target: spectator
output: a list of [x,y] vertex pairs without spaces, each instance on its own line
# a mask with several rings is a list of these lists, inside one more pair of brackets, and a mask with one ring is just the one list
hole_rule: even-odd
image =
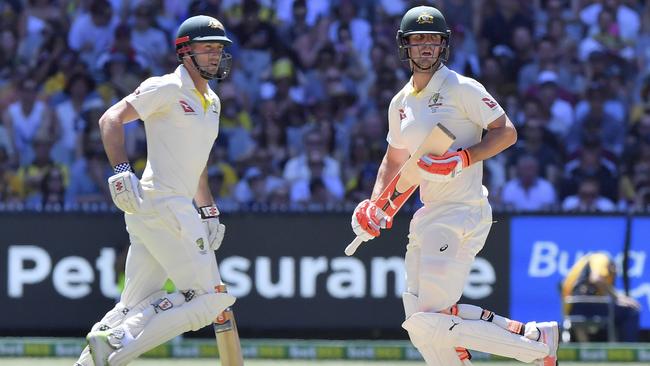
[[488,52],[494,52],[495,46],[505,46],[512,50],[513,49],[512,36],[516,27],[521,26],[530,28],[532,21],[521,8],[521,3],[516,0],[496,0],[497,7],[484,7],[484,11],[487,13],[482,25],[481,36],[485,43],[484,49]]
[[562,197],[577,194],[580,182],[587,178],[594,178],[598,181],[600,189],[603,195],[611,200],[615,200],[617,196],[617,170],[614,164],[604,156],[602,147],[599,141],[588,141],[578,153],[578,157],[571,160],[565,165],[564,178],[561,184]]
[[20,186],[20,194],[28,206],[34,207],[42,204],[42,190],[44,178],[50,169],[58,169],[63,173],[64,186],[68,185],[68,171],[67,167],[53,162],[50,156],[52,144],[50,140],[43,138],[34,141],[34,159],[32,163],[19,169],[16,177],[17,181]]
[[600,16],[604,11],[610,13],[612,17],[612,21],[616,23],[622,39],[629,40],[635,39],[639,31],[640,25],[640,19],[638,13],[626,5],[621,4],[621,0],[607,0],[603,1],[596,1],[582,9],[579,14],[580,19],[589,28],[588,32],[592,34],[599,31],[601,17]]
[[73,75],[67,80],[67,84],[64,90],[66,99],[55,107],[54,122],[55,129],[59,138],[53,149],[53,159],[58,162],[69,165],[82,153],[81,136],[86,127],[86,122],[81,115],[83,111],[91,107],[100,108],[103,106],[102,102],[94,92],[95,86],[95,82],[89,75],[79,73]]
[[604,86],[596,84],[591,86],[587,94],[588,99],[578,106],[577,116],[579,116],[576,123],[571,128],[567,137],[567,148],[570,153],[576,152],[586,139],[603,141],[605,149],[617,155],[622,154],[626,131],[626,127],[622,120],[619,119],[607,110],[605,91]]
[[334,8],[334,21],[330,24],[329,31],[329,41],[336,45],[346,42],[339,37],[343,34],[340,30],[347,29],[345,33],[351,40],[354,45],[353,49],[359,53],[359,57],[365,67],[370,67],[370,51],[373,46],[373,37],[370,25],[368,21],[362,18],[357,16],[356,3],[351,0],[341,0],[339,6]]
[[558,65],[559,58],[557,46],[552,42],[550,38],[544,37],[537,44],[536,51],[534,55],[535,57],[532,61],[523,66],[520,71],[518,77],[518,92],[524,93],[538,82],[538,77],[542,71],[547,70],[556,72],[559,85],[563,88],[567,89],[571,86],[566,84],[570,79],[569,70]]
[[10,105],[5,113],[4,119],[8,133],[12,139],[12,150],[16,156],[14,159],[22,166],[29,164],[34,158],[34,152],[32,146],[35,139],[42,136],[49,136],[52,132],[51,111],[47,105],[42,101],[37,99],[38,93],[38,88],[35,80],[29,78],[25,78],[20,82],[19,89],[19,99]]
[[19,195],[16,179],[13,171],[10,166],[9,156],[4,148],[0,147],[0,203],[9,204],[16,203],[20,203],[21,199]]
[[117,16],[113,14],[113,10],[111,4],[106,0],[92,0],[88,13],[79,13],[72,23],[68,36],[68,44],[71,49],[80,53],[81,58],[88,67],[95,68],[95,62],[101,53],[108,49],[112,43],[114,31],[119,21]]
[[83,155],[73,163],[70,169],[70,185],[67,187],[65,200],[66,204],[72,206],[93,203],[102,203],[106,204],[111,202],[110,195],[106,182],[112,173],[112,168],[107,162],[101,140],[97,131],[86,133],[83,137],[84,141],[83,146]]
[[[618,341],[629,342],[638,342],[639,328],[639,317],[640,305],[634,298],[630,297],[619,291],[614,286],[617,273],[616,263],[605,253],[599,252],[585,255],[574,264],[567,275],[562,285],[562,299],[574,295],[585,295],[610,296],[615,303],[614,322]],[[579,331],[575,335],[578,342],[587,342],[593,340],[587,332]],[[572,314],[572,309],[570,305],[564,305],[564,314]],[[579,314],[590,316],[595,314]]]
[[55,167],[51,169],[48,169],[42,179],[40,193],[42,207],[49,208],[62,209],[65,202],[65,189],[63,173],[59,168]]
[[168,37],[164,32],[155,26],[155,17],[157,10],[147,3],[143,1],[136,5],[134,16],[135,17],[131,34],[131,44],[137,53],[142,56],[144,60],[144,64],[148,65],[152,74],[159,75],[165,72],[166,61],[168,57],[170,45]]
[[305,152],[295,157],[288,160],[284,168],[283,176],[285,180],[292,183],[300,179],[309,180],[311,176],[310,166],[309,165],[310,159],[314,156],[324,162],[322,174],[326,177],[332,177],[340,180],[340,163],[327,154],[327,149],[323,140],[319,133],[315,130],[311,130],[304,137]]
[[[608,9],[603,9],[598,15],[597,25],[593,27],[590,33],[590,37],[585,38],[580,44],[579,49],[579,55],[581,60],[586,60],[593,51],[603,51],[631,61],[634,57],[634,49],[631,41],[635,38],[624,38],[622,31],[621,24],[617,23],[614,12]],[[635,31],[634,37],[637,36]]]
[[562,94],[566,92],[559,88],[558,81],[558,75],[553,71],[546,70],[541,72],[538,76],[538,97],[546,114],[549,116],[549,121],[546,127],[560,138],[565,137],[568,133],[575,120],[574,110],[570,103],[562,98]]
[[519,158],[517,162],[517,177],[507,182],[504,187],[502,194],[502,200],[505,207],[512,210],[521,211],[539,211],[552,209],[556,203],[556,194],[554,189],[550,182],[539,176],[539,164],[533,156],[527,155]]
[[566,197],[562,203],[562,210],[566,212],[579,212],[584,213],[607,212],[614,211],[616,207],[614,203],[601,195],[598,180],[591,178],[586,178],[581,182],[580,182],[577,194]]
[[339,176],[327,175],[325,171],[326,162],[323,155],[318,151],[311,151],[308,156],[308,162],[309,176],[304,178],[297,179],[291,183],[290,198],[291,202],[300,203],[307,203],[313,201],[320,203],[333,202],[337,202],[342,200],[344,196],[344,187]]
[[[558,182],[562,174],[561,167],[562,156],[559,150],[559,145],[552,134],[545,128],[544,123],[540,118],[530,118],[523,127],[518,140],[511,153],[507,164],[508,171],[512,171],[517,164],[520,157],[527,155],[534,156],[539,165],[540,176],[554,184]],[[508,176],[514,176],[511,172]]]

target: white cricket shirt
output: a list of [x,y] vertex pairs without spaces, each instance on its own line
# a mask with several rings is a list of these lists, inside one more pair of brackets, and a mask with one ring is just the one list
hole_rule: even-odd
[[188,72],[182,64],[174,72],[160,77],[153,77],[146,80],[130,95],[124,99],[133,106],[145,124],[147,144],[147,163],[141,181],[143,190],[150,190],[181,195],[192,198],[196,193],[200,176],[206,165],[210,151],[218,134],[220,109],[220,99],[208,86],[207,107],[204,111],[203,103]]
[[[400,149],[408,149],[412,155],[437,123],[441,123],[457,137],[451,149],[456,152],[459,148],[465,149],[481,141],[482,130],[505,112],[479,82],[459,74],[443,66],[432,77],[426,87],[417,93],[413,90],[412,79],[393,98],[389,107],[389,129],[387,140],[392,147]],[[420,187],[420,194],[423,204],[440,201],[463,202],[480,200],[485,194],[482,188],[482,162],[477,162],[464,169],[461,174],[449,182],[440,183],[423,180]]]

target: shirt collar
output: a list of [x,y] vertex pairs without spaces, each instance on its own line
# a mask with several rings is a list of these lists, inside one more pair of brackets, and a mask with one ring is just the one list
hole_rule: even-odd
[[[192,90],[199,90],[195,86],[194,82],[191,77],[185,66],[181,64],[175,69],[174,73],[181,81],[182,88],[186,88]],[[208,95],[210,99],[214,99],[217,97],[208,84],[207,91]]]
[[416,95],[421,95],[425,92],[433,91],[435,92],[439,91],[442,84],[446,78],[450,71],[447,67],[443,64],[433,75],[426,86],[420,92],[416,93],[413,87],[413,75],[409,80],[408,85],[408,89],[409,93]]
[[183,88],[191,89],[195,89],[195,86],[193,81],[189,73],[185,67],[185,66],[181,64],[181,65],[178,66],[174,72],[175,75],[181,80],[181,84]]

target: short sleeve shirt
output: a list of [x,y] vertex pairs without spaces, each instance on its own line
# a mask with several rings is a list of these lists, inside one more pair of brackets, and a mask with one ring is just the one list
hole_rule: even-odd
[[220,101],[216,94],[208,87],[206,108],[187,70],[181,64],[174,72],[160,77],[153,77],[146,80],[131,94],[124,99],[132,105],[140,117],[144,121],[147,141],[147,163],[141,181],[143,189],[178,194],[192,198],[196,194],[200,176],[204,169],[219,129]]
[[[418,92],[414,91],[411,80],[393,98],[389,107],[389,129],[387,140],[392,147],[400,149],[407,149],[412,155],[436,124],[441,123],[456,136],[456,140],[452,146],[452,150],[465,149],[481,141],[482,132],[492,122],[504,114],[504,110],[479,82],[459,74],[444,66],[435,73],[426,87]],[[477,201],[484,197],[486,192],[482,187],[482,162],[478,162],[464,169],[460,175],[449,182],[442,183],[427,181],[422,182],[420,188],[421,199],[425,204],[438,201],[451,201],[458,202]]]

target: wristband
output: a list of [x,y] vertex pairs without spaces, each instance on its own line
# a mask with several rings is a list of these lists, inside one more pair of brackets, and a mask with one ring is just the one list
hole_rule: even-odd
[[207,219],[219,217],[220,213],[218,209],[215,205],[210,205],[212,206],[203,206],[199,208],[199,212],[202,219]]
[[133,170],[128,161],[127,162],[123,162],[118,164],[113,167],[114,173],[115,174],[117,174],[125,172],[129,172],[129,171],[133,172]]

